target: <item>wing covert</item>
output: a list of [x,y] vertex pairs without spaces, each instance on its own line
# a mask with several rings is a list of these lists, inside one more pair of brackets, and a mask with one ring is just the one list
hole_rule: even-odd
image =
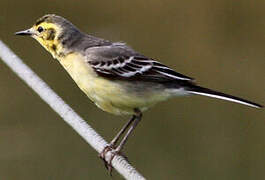
[[88,62],[97,73],[99,75],[108,78],[113,78],[123,80],[128,80],[151,81],[156,81],[161,82],[165,81],[180,80],[189,81],[193,79],[181,74],[166,66],[154,60],[141,55],[134,52],[133,50],[124,48],[123,49],[111,48],[99,49],[101,48],[96,48],[87,55],[91,58],[88,58]]

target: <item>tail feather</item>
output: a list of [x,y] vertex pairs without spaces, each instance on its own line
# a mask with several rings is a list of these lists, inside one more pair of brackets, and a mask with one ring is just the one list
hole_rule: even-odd
[[194,86],[189,88],[187,91],[192,94],[194,94],[206,96],[215,98],[225,100],[242,104],[253,107],[258,108],[262,108],[263,106],[259,104],[237,97],[220,92],[198,86],[194,85]]

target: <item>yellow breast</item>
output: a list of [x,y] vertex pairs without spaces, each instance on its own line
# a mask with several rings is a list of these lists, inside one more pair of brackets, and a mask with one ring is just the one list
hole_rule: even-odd
[[167,97],[163,95],[156,96],[156,95],[149,92],[146,94],[142,93],[141,95],[136,94],[128,91],[127,87],[126,82],[118,81],[112,81],[98,76],[85,60],[80,54],[71,53],[65,57],[59,59],[59,61],[80,88],[97,106],[105,111],[118,115],[129,114],[134,114],[134,109],[137,108],[141,109],[142,111],[159,101],[166,99]]

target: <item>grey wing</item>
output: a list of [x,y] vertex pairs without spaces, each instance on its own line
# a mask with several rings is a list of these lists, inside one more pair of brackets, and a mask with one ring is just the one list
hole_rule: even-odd
[[150,58],[148,58],[134,51],[130,48],[122,44],[116,44],[116,45],[96,47],[91,48],[87,49],[86,53],[87,61],[97,73],[100,76],[107,78],[123,80],[151,81],[159,82],[163,82],[177,80],[190,81],[193,79],[191,78],[176,72],[170,68]]

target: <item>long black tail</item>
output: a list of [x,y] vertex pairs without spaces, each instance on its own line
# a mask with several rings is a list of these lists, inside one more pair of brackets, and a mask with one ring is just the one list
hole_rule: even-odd
[[246,100],[241,98],[230,95],[220,92],[216,91],[206,88],[195,85],[191,87],[190,86],[187,90],[189,93],[194,94],[206,96],[215,98],[225,100],[242,104],[253,107],[258,108],[262,108],[263,106],[259,104]]

